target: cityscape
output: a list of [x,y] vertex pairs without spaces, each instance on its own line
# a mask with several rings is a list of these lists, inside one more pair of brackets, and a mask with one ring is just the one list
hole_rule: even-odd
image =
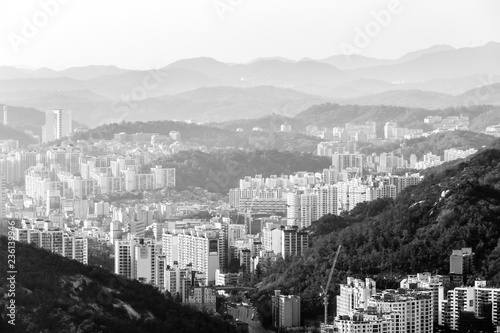
[[[338,1],[314,5],[293,1],[264,5],[262,1],[214,1],[205,12],[172,2],[102,4],[99,14],[88,4],[49,0],[24,4],[1,4],[0,8],[23,17],[21,29],[13,20],[4,23],[7,53],[0,57],[0,266],[0,332],[198,332],[265,333],[278,332],[359,333],[500,333],[500,62],[500,36],[491,13],[500,8],[493,0],[482,0],[480,10],[462,0],[436,9],[437,16],[449,15],[449,31],[428,13],[435,5],[427,0],[415,5],[406,0],[349,4]],[[460,38],[464,16],[485,21]],[[415,17],[430,20],[421,37],[412,31]],[[335,20],[320,28],[320,20],[330,21],[325,11],[335,9]],[[283,15],[271,18],[264,8],[283,10]],[[324,44],[335,30],[335,48]],[[133,18],[138,30],[129,30]],[[276,23],[286,30],[275,31]],[[303,17],[303,28],[296,24]]]

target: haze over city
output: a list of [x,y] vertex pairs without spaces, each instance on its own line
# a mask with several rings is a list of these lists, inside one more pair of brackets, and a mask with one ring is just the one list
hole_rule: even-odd
[[[41,28],[26,44],[20,44],[19,52],[15,52],[9,40],[8,34],[22,35],[23,19],[33,22],[33,16],[43,10],[41,6],[44,1],[24,1],[1,1],[0,6],[0,20],[1,44],[0,65],[34,68],[46,67],[59,70],[75,66],[112,65],[129,69],[144,69],[160,68],[180,59],[207,56],[225,62],[244,63],[260,57],[281,57],[297,60],[304,58],[320,59],[343,53],[340,48],[341,43],[352,43],[357,28],[363,30],[372,17],[371,13],[386,9],[391,1],[332,1],[318,0],[306,1],[266,0],[248,1],[203,0],[181,1],[84,1],[60,1],[59,8],[46,22],[40,17]],[[495,0],[465,1],[412,1],[396,1],[402,10],[392,17],[387,27],[358,54],[375,58],[395,59],[409,52],[437,45],[449,45],[456,48],[483,45],[490,41],[500,41],[500,29],[497,15],[500,11],[500,4]]]
[[461,1],[453,0],[190,0],[186,1],[0,0],[0,328],[0,332],[93,333],[97,332],[256,333],[500,333],[500,2],[496,0]]

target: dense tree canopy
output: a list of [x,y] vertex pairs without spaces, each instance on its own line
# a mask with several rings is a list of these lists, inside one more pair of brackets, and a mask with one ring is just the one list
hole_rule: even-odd
[[201,187],[211,192],[227,194],[230,188],[238,187],[240,179],[246,176],[254,176],[261,173],[265,178],[272,175],[290,174],[297,171],[307,171],[320,172],[331,165],[330,158],[299,153],[285,152],[274,150],[260,150],[249,152],[245,152],[237,150],[226,150],[210,153],[205,153],[198,151],[183,151],[177,154],[162,158],[154,164],[176,169],[177,188],[184,189],[191,187]]

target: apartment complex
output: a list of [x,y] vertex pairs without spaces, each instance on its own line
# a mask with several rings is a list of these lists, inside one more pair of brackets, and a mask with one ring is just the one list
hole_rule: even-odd
[[71,259],[76,260],[84,264],[88,264],[88,239],[83,237],[71,236],[68,235],[61,230],[45,230],[26,228],[14,228],[14,237],[16,241],[33,244],[37,246]]
[[173,266],[176,261],[181,269],[190,266],[192,270],[205,274],[208,284],[215,284],[215,273],[220,264],[219,251],[219,235],[218,231],[212,230],[207,231],[199,230],[184,230],[174,230],[171,232],[165,232],[162,237],[162,243],[163,253],[166,258],[166,265]]

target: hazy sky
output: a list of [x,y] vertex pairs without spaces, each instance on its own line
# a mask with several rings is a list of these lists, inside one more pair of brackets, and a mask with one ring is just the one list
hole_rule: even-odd
[[[385,19],[384,27],[377,23],[372,13],[387,9],[392,5],[390,0],[136,0],[0,0],[0,65],[61,69],[74,66],[97,65],[115,65],[126,68],[148,69],[161,67],[179,59],[207,56],[226,62],[246,62],[259,57],[280,56],[297,60],[304,57],[321,58],[341,53],[341,45],[355,46],[360,54],[380,58],[396,58],[408,52],[438,44],[446,44],[456,47],[478,46],[491,41],[500,41],[500,0],[399,0],[398,12]],[[356,33],[371,27],[372,37],[363,45],[355,41]]]

